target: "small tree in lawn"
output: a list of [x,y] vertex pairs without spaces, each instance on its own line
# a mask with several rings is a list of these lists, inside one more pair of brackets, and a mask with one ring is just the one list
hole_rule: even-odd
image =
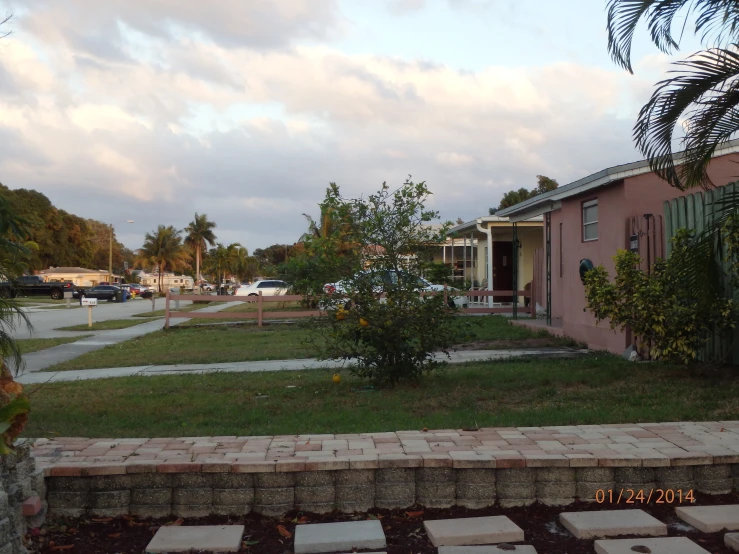
[[364,268],[341,281],[342,292],[332,293],[322,290],[321,303],[328,314],[315,324],[314,342],[322,359],[352,360],[351,372],[380,385],[393,385],[403,380],[416,380],[440,366],[433,353],[440,351],[447,353],[458,337],[454,317],[454,308],[445,303],[443,295],[421,297],[421,290],[424,285],[419,279],[422,264],[432,250],[445,240],[449,224],[433,231],[427,223],[438,219],[438,213],[425,208],[430,192],[425,183],[416,183],[408,180],[394,192],[384,183],[378,192],[366,198],[343,199],[337,186],[327,190],[327,200],[349,215],[352,222],[351,240],[362,254],[362,264]]

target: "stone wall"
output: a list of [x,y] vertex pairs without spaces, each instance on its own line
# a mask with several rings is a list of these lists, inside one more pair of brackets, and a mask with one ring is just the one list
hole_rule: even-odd
[[15,453],[0,457],[0,554],[17,554],[26,552],[22,539],[28,529],[40,527],[43,523],[45,512],[45,485],[43,469],[36,469],[35,461],[31,453],[31,441],[20,440],[16,444]]
[[[503,507],[528,505],[537,501],[551,505],[566,505],[576,500],[595,501],[597,491],[603,491],[605,503],[615,503],[621,490],[621,505],[631,496],[637,505],[652,495],[651,502],[658,501],[658,489],[671,490],[675,497],[669,504],[676,503],[679,494],[685,495],[690,491],[712,494],[721,494],[739,490],[739,464],[716,464],[661,467],[529,467],[495,468],[406,467],[287,472],[202,472],[156,473],[156,466],[151,466],[151,472],[143,472],[143,465],[130,474],[123,467],[116,475],[52,476],[47,478],[49,511],[53,514],[78,517],[82,515],[115,516],[126,514],[155,517],[175,516],[198,517],[211,514],[240,515],[253,511],[268,516],[281,516],[294,509],[317,513],[365,511],[371,508],[404,508],[415,505],[440,508],[456,505],[477,508],[496,504]],[[24,476],[30,469],[16,472],[26,489],[31,486]],[[16,498],[24,496],[27,490],[20,494],[16,484]],[[644,500],[636,496],[641,490]]]

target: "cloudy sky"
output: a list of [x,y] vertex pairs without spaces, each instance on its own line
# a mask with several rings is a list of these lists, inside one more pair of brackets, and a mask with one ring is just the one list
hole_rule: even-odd
[[162,223],[183,228],[197,211],[216,221],[219,241],[244,243],[250,250],[275,243],[294,242],[307,227],[302,212],[314,214],[329,182],[337,182],[347,196],[373,193],[383,181],[399,185],[408,174],[427,182],[434,193],[433,204],[445,219],[470,219],[486,213],[508,189],[534,186],[536,174],[546,174],[564,184],[609,166],[640,159],[631,142],[633,119],[670,62],[642,37],[637,41],[635,76],[613,65],[606,50],[605,0],[214,0],[207,2],[163,0],[0,0],[0,15],[14,14],[4,29],[13,33],[0,42],[0,182],[12,188],[34,188],[46,194],[57,206],[77,214],[116,224],[117,234],[131,249],[140,247],[144,233]]

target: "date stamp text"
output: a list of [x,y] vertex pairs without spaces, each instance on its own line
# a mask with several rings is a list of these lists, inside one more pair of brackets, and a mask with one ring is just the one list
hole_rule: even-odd
[[652,503],[657,504],[672,504],[693,503],[695,502],[693,490],[671,489],[597,489],[595,496],[595,501],[600,504],[606,503],[611,504],[648,504]]

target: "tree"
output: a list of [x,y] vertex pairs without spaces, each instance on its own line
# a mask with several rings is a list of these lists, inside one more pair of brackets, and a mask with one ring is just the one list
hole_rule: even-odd
[[142,248],[138,250],[135,265],[146,268],[156,267],[158,274],[158,284],[159,292],[162,293],[162,275],[168,269],[174,271],[183,269],[191,259],[182,241],[181,233],[172,226],[159,225],[156,231],[146,234]]
[[559,186],[557,181],[548,177],[541,175],[537,175],[537,185],[534,189],[529,190],[523,187],[517,190],[513,190],[506,192],[497,208],[489,208],[489,215],[494,215],[498,211],[512,206],[525,201],[538,195],[555,189]]
[[324,205],[332,205],[336,213],[352,222],[351,234],[345,236],[359,255],[347,259],[334,250],[326,258],[336,265],[336,272],[350,268],[354,271],[342,280],[342,291],[336,294],[322,289],[319,303],[328,315],[318,318],[312,325],[314,341],[322,359],[353,360],[352,372],[377,384],[391,386],[402,380],[416,380],[440,366],[434,355],[436,351],[447,352],[458,337],[454,317],[454,308],[447,305],[442,295],[422,297],[419,277],[422,265],[432,250],[445,241],[450,224],[445,224],[436,230],[427,224],[438,218],[438,213],[426,209],[425,205],[431,193],[424,183],[413,183],[410,179],[394,192],[384,183],[378,192],[365,198],[349,199],[342,197],[336,184],[328,188]]
[[196,259],[196,282],[199,286],[201,281],[200,268],[202,259],[202,255],[208,245],[213,246],[216,241],[216,237],[213,231],[217,225],[213,222],[208,220],[206,214],[199,215],[196,211],[193,221],[185,228],[185,244],[194,251]]
[[[16,213],[5,197],[0,196],[0,282],[10,284],[27,270],[26,262],[30,249],[23,244],[27,235],[26,227],[27,222]],[[22,357],[16,341],[11,333],[19,322],[23,322],[30,327],[30,321],[13,296],[8,287],[0,297],[0,366],[4,367],[9,362],[14,369],[18,369],[22,364]]]
[[[739,130],[739,57],[739,2],[732,0],[609,0],[607,26],[609,51],[615,63],[633,73],[631,58],[633,38],[640,21],[645,20],[653,43],[662,52],[671,54],[679,50],[681,39],[688,25],[687,16],[694,22],[693,31],[705,48],[673,64],[672,76],[658,83],[650,99],[641,109],[633,130],[636,145],[648,160],[651,170],[680,191],[695,187],[709,188],[713,185],[707,171],[711,158],[718,147],[732,138]],[[684,274],[696,287],[702,271],[699,267],[711,263],[720,251],[727,226],[739,217],[739,194],[728,194],[714,206],[704,231],[693,239],[696,246],[682,260]],[[678,166],[675,162],[674,146],[686,153]]]
[[226,246],[221,243],[217,243],[215,247],[208,250],[208,255],[204,261],[204,268],[209,273],[216,276],[216,280],[219,285],[226,279],[226,274],[229,268],[231,254]]

